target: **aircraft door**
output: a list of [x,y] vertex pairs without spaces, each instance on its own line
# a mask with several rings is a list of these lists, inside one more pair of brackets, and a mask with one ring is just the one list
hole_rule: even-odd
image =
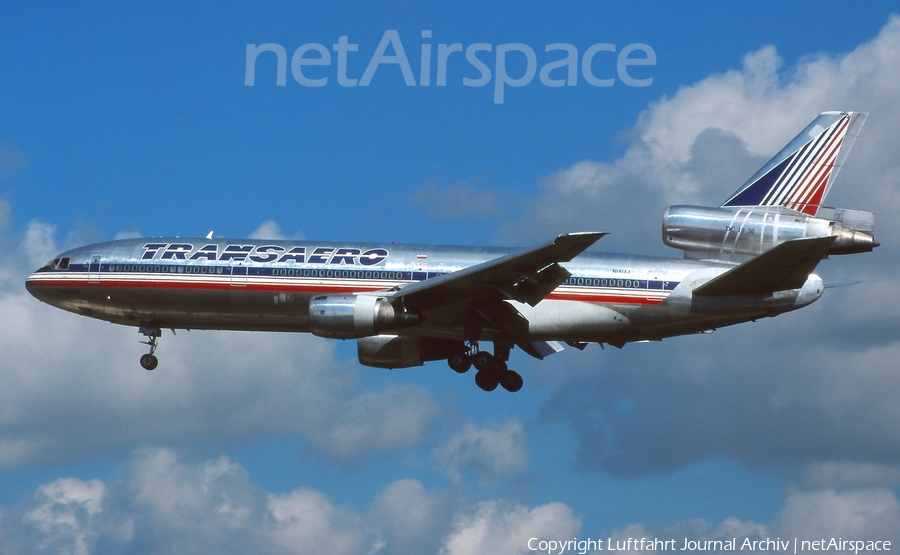
[[231,260],[231,285],[237,287],[243,287],[247,285],[247,279],[248,269],[247,262],[243,261],[239,261]]
[[101,255],[92,255],[89,265],[88,272],[88,283],[99,283],[100,279],[100,269]]

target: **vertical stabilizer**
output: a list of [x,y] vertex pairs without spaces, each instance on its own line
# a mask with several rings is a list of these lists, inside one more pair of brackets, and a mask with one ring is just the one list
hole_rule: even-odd
[[812,216],[816,216],[839,170],[868,115],[860,112],[823,112],[721,206],[726,207],[755,206],[779,206]]

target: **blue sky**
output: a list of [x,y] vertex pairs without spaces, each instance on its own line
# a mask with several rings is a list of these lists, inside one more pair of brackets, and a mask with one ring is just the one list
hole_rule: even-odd
[[[0,353],[0,544],[5,552],[147,553],[230,552],[527,553],[527,537],[851,537],[900,540],[900,434],[897,309],[888,303],[899,263],[892,215],[900,206],[900,170],[894,145],[900,140],[900,22],[893,2],[868,2],[849,9],[841,2],[676,3],[626,2],[523,3],[510,10],[474,2],[439,7],[412,3],[160,3],[142,8],[111,2],[87,4],[30,3],[0,6]],[[831,260],[819,267],[826,280],[863,279],[865,284],[832,290],[805,311],[705,335],[613,349],[568,350],[541,363],[515,352],[511,363],[527,380],[520,394],[486,394],[439,362],[392,373],[359,366],[353,343],[284,334],[181,332],[161,338],[159,369],[149,374],[138,367],[138,332],[56,311],[27,296],[22,283],[28,272],[65,248],[116,237],[143,235],[257,236],[460,244],[536,244],[564,231],[609,230],[598,249],[676,256],[659,242],[659,218],[668,203],[720,203],[821,110],[869,110],[869,119],[828,201],[834,205],[876,212],[880,247],[874,254]],[[423,43],[431,46],[430,85],[407,86],[399,64],[382,63],[367,86],[341,86],[333,46],[348,36],[347,78],[361,80],[381,40],[395,30],[418,83]],[[527,85],[504,87],[503,103],[495,103],[497,48],[522,43],[536,53],[536,75]],[[578,49],[577,82],[552,88],[540,81],[540,68],[562,56],[544,47],[562,42]],[[480,75],[461,52],[449,55],[446,86],[435,84],[439,44],[491,45],[477,55],[492,72],[485,86],[465,86]],[[324,45],[333,63],[301,69],[307,77],[329,79],[323,87],[305,87],[291,77],[290,54],[309,43]],[[259,55],[253,86],[245,86],[247,44],[281,44],[289,56],[286,84],[277,87],[274,53]],[[628,86],[617,71],[616,57],[632,43],[650,47],[657,63],[626,70],[650,86]],[[599,43],[614,44],[616,52],[598,51],[591,67],[596,77],[616,79],[611,87],[592,86],[580,66],[584,51]],[[524,53],[507,53],[509,77],[525,74]]]

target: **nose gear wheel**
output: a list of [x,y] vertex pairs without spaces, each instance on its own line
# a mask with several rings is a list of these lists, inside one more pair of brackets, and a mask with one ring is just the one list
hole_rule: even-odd
[[158,359],[154,354],[155,351],[158,345],[158,339],[161,334],[161,328],[143,327],[143,326],[139,328],[139,332],[147,337],[148,341],[142,341],[140,342],[150,346],[150,352],[141,356],[140,361],[141,366],[146,370],[150,371],[155,369],[158,365]]

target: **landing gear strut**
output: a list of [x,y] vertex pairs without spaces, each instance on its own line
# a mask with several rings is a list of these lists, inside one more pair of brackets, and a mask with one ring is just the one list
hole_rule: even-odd
[[476,385],[485,391],[493,391],[500,385],[509,392],[517,392],[523,387],[523,379],[518,373],[508,368],[507,363],[510,347],[495,346],[495,354],[479,350],[477,342],[472,342],[467,344],[467,351],[453,354],[448,359],[448,365],[458,373],[465,373],[473,364],[477,371],[475,378]]
[[158,339],[161,334],[161,328],[144,327],[140,327],[139,331],[149,339],[145,341],[140,342],[150,346],[150,352],[141,356],[140,363],[143,368],[149,371],[155,369],[158,365],[158,360],[154,353],[158,344]]

